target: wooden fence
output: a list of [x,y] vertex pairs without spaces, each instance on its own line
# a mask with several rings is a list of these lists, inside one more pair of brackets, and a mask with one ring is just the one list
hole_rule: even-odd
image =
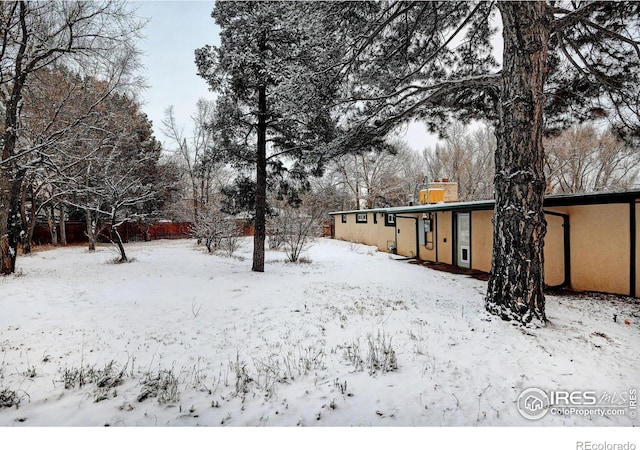
[[[124,242],[145,241],[161,239],[183,239],[192,237],[192,222],[161,222],[149,224],[140,224],[136,222],[127,222],[117,228]],[[85,222],[69,221],[64,225],[68,244],[89,242],[86,233],[86,226]],[[51,234],[47,225],[36,225],[32,241],[33,245],[44,245],[51,244]],[[238,221],[242,236],[253,236],[254,228],[249,221]],[[333,237],[333,224],[329,221],[324,221],[322,225],[322,237]],[[98,239],[99,242],[108,242],[111,234],[111,228],[108,224],[103,230]],[[59,239],[60,233],[60,228],[58,223],[55,228]]]
[[[127,222],[117,228],[124,242],[145,241],[160,239],[182,239],[191,237],[191,222],[163,222],[148,224],[141,224],[134,222]],[[83,222],[66,222],[65,227],[67,244],[89,242],[86,233],[86,224]],[[42,245],[51,244],[51,234],[48,226],[44,225],[36,225],[32,241],[34,245]],[[106,226],[99,237],[99,242],[108,242],[111,231],[111,226]],[[58,223],[56,230],[58,237],[60,236],[60,228]]]

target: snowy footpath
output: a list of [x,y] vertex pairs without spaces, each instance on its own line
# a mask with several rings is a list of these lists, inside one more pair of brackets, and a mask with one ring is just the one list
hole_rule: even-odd
[[[640,426],[632,400],[640,381],[640,307],[637,300],[599,295],[547,296],[548,327],[523,328],[486,314],[482,302],[487,283],[399,261],[370,247],[325,239],[319,240],[305,253],[310,263],[287,264],[284,253],[268,251],[265,273],[251,273],[251,238],[247,238],[235,257],[208,254],[190,240],[128,244],[127,251],[134,262],[114,265],[110,246],[89,254],[84,247],[54,249],[19,258],[17,275],[0,278],[0,426],[562,426]],[[569,405],[564,394],[574,394],[571,405],[600,407],[600,413],[561,409],[537,419],[522,415],[517,400],[529,388],[539,388],[533,392],[560,393],[555,405]]]

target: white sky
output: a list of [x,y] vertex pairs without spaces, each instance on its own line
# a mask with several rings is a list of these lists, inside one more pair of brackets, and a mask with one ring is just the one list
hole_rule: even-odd
[[215,2],[210,1],[153,1],[131,2],[138,8],[137,15],[150,21],[143,32],[147,38],[138,45],[145,54],[143,61],[148,87],[141,95],[144,110],[153,123],[156,138],[162,141],[167,141],[160,131],[160,126],[166,108],[173,105],[176,118],[179,124],[189,125],[190,117],[194,112],[196,103],[199,98],[213,99],[214,95],[208,88],[207,83],[197,75],[194,59],[194,50],[207,44],[219,44],[219,29],[210,15]]
[[[219,45],[218,28],[211,16],[215,1],[209,0],[169,1],[154,0],[130,2],[138,8],[137,15],[150,21],[143,32],[147,38],[138,44],[145,54],[143,61],[148,87],[141,95],[144,111],[152,121],[156,138],[165,143],[165,148],[172,148],[160,130],[165,108],[173,105],[177,122],[185,127],[185,133],[190,129],[190,116],[194,113],[196,103],[199,98],[214,99],[214,94],[208,90],[208,84],[197,75],[194,60],[194,50],[207,44]],[[434,136],[428,134],[422,124],[414,123],[404,128],[407,142],[413,149],[421,151],[427,146],[433,146],[436,141]]]

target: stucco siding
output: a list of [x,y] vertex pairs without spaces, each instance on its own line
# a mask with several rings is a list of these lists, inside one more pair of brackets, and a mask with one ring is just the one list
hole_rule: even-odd
[[[347,223],[342,223],[342,214],[335,215],[335,238],[341,240],[368,245],[375,246],[381,251],[387,251],[387,241],[395,241],[395,228],[392,226],[385,226],[384,217],[381,213],[367,212],[367,223],[356,223],[356,214],[352,213],[346,214]],[[376,218],[374,221],[374,214],[376,214]]]
[[564,233],[563,218],[558,216],[547,214],[545,218],[547,222],[547,233],[545,237],[544,252],[544,257],[545,283],[549,286],[557,286],[565,283],[564,250]]
[[493,215],[493,211],[471,211],[471,255],[472,269],[489,272],[491,267],[493,232],[493,226],[491,220]]
[[[421,260],[427,261],[436,262],[436,238],[437,234],[436,227],[436,213],[431,213],[431,231],[425,234],[425,245],[419,247],[419,256]],[[421,221],[422,218],[422,214],[417,215]]]
[[628,204],[609,204],[607,205],[592,205],[567,207],[566,209],[570,216],[571,244],[571,266],[572,270],[571,287],[576,290],[591,290],[622,294],[630,294],[630,236],[629,229],[630,209]]

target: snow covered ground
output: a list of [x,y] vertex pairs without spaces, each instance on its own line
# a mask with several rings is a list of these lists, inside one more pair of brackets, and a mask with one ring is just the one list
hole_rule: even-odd
[[[246,238],[236,258],[208,254],[188,240],[128,244],[128,254],[136,260],[127,264],[111,264],[115,254],[109,246],[89,254],[83,246],[56,249],[18,258],[18,275],[0,278],[0,401],[14,405],[0,408],[0,426],[376,426],[604,426],[627,427],[640,424],[629,402],[629,393],[640,385],[640,306],[635,300],[598,296],[547,297],[548,327],[522,328],[487,315],[483,307],[484,282],[398,261],[369,247],[324,239],[317,241],[306,253],[311,263],[288,264],[283,253],[268,251],[265,273],[251,273],[251,240]],[[532,386],[549,391],[591,391],[612,396],[607,403],[625,406],[623,416],[548,415],[538,420],[525,419],[515,405],[522,391]]]

